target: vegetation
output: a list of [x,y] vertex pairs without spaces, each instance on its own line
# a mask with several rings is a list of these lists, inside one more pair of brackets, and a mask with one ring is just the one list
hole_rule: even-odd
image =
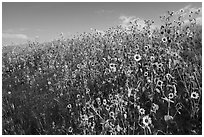
[[37,42],[30,43],[25,47],[3,48],[2,63],[2,123],[2,130],[3,134],[55,134],[106,135],[157,134],[202,134],[202,66],[201,62],[202,58],[202,30],[200,26],[196,25],[196,20],[190,18],[189,23],[185,23],[178,17],[176,21],[171,20],[174,16],[172,12],[168,12],[165,16],[161,17],[163,24],[159,29],[150,29],[153,20],[145,20],[146,26],[142,29],[138,28],[137,20],[134,20],[128,28],[124,28],[120,26],[111,28],[104,32],[98,32],[84,33],[71,39],[66,39],[62,38],[48,43],[41,44]]

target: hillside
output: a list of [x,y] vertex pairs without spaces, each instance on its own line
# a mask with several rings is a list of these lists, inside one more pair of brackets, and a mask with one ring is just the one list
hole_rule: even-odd
[[[41,44],[36,42],[28,44],[22,47],[4,47],[2,58],[2,132],[6,135],[21,135],[25,134],[34,135],[56,134],[61,135],[125,135],[142,134],[167,135],[187,135],[202,134],[202,31],[202,27],[192,22],[188,24],[182,24],[179,20],[175,23],[168,19],[157,30],[150,29],[152,22],[151,20],[146,21],[146,26],[141,30],[137,30],[137,22],[132,23],[128,30],[120,26],[110,28],[103,33],[99,32],[84,33],[73,38],[67,39],[60,38],[59,40]],[[167,14],[166,19],[172,16]]]

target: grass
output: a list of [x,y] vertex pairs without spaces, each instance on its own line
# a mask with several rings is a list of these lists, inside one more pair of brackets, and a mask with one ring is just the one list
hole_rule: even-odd
[[[71,39],[61,39],[46,43],[29,43],[22,47],[4,47],[2,57],[2,132],[6,135],[21,135],[25,134],[29,135],[48,134],[69,135],[73,134],[100,135],[109,135],[154,134],[202,134],[202,62],[202,31],[201,26],[191,23],[185,25],[171,24],[172,20],[164,22],[160,29],[154,30],[150,30],[147,23],[145,28],[141,31],[137,31],[136,23],[131,26],[133,26],[129,33],[123,28],[119,26],[113,27],[106,31],[104,35],[98,32],[94,32],[81,35]],[[186,33],[188,27],[190,32]]]

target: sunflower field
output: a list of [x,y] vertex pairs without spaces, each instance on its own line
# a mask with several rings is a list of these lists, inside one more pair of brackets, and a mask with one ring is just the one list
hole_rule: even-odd
[[138,26],[137,20],[135,20],[126,28],[119,26],[110,28],[103,33],[95,31],[80,34],[68,39],[62,37],[47,43],[30,42],[26,46],[13,48],[3,47],[2,52],[2,133],[6,135],[116,135],[193,135],[202,134],[202,27],[196,23],[196,19],[193,17],[201,11],[197,11],[190,14],[188,22],[182,21],[182,15],[175,17],[172,11],[160,17],[162,24],[159,28],[151,29],[151,25],[155,22],[152,20],[145,20],[145,25],[141,30]]

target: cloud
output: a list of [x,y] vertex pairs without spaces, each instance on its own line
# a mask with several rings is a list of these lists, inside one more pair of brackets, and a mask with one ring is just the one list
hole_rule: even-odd
[[15,34],[3,33],[2,36],[3,38],[8,39],[28,39],[28,36],[24,34]]
[[186,6],[182,9],[185,10],[189,9],[189,8],[193,5],[190,4]]
[[46,31],[43,29],[38,29],[40,28],[36,29],[35,31],[39,32]]
[[[131,22],[135,22],[137,19],[138,29],[142,29],[145,25],[145,23],[143,19],[137,18],[134,16],[128,16],[122,15],[119,17],[120,23],[120,25],[125,28],[129,28],[127,27],[131,26]],[[155,29],[157,26],[158,25],[152,24],[151,27],[151,29]]]
[[23,32],[29,29],[27,28],[19,28],[18,30],[21,32]]
[[202,17],[197,17],[196,19],[196,23],[200,24],[201,26],[202,24]]
[[130,22],[134,20],[135,18],[135,16],[128,16],[122,15],[119,17],[120,23],[123,27],[126,27],[130,25]]
[[110,13],[114,12],[112,11],[114,10],[108,10],[103,9],[96,11],[97,14]]

